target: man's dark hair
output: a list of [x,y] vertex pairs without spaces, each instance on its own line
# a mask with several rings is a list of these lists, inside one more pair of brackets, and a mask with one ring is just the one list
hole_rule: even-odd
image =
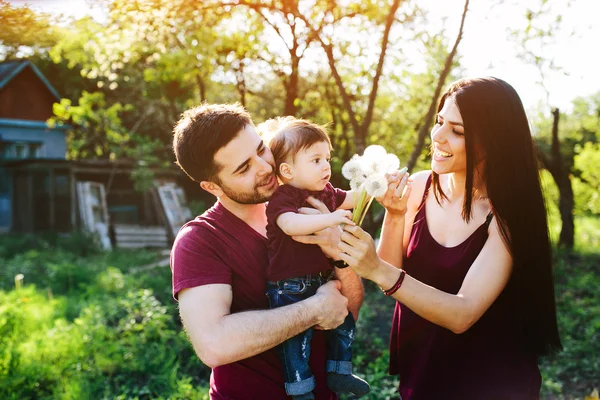
[[199,183],[203,181],[218,181],[217,175],[223,167],[214,162],[214,155],[236,137],[239,132],[247,125],[253,125],[250,115],[240,104],[209,104],[205,103],[184,112],[174,128],[173,147],[176,158],[176,164],[193,180]]

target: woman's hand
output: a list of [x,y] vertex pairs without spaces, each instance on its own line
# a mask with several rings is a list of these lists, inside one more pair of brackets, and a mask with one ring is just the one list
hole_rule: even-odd
[[340,259],[344,261],[360,276],[370,280],[374,280],[374,278],[379,271],[381,261],[377,254],[374,242],[370,235],[358,226],[344,225],[343,232],[338,246],[341,251],[339,254]]
[[408,208],[407,205],[411,190],[411,181],[409,181],[409,176],[406,167],[401,170],[388,175],[388,189],[384,195],[376,200],[385,207],[386,211],[390,217],[403,217],[406,213]]

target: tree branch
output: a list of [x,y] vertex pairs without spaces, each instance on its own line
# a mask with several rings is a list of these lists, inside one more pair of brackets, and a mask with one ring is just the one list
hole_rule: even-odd
[[365,129],[369,127],[372,121],[373,112],[378,89],[379,82],[382,72],[389,40],[389,35],[393,24],[395,20],[395,16],[400,4],[400,0],[395,0],[390,9],[390,11],[387,17],[386,24],[382,41],[381,50],[371,92],[369,96],[368,106],[365,118],[362,125]]
[[407,166],[408,171],[412,171],[421,152],[425,141],[425,139],[431,128],[431,124],[433,120],[437,107],[438,100],[443,86],[450,72],[454,58],[463,34],[464,24],[468,10],[469,0],[466,0],[463,11],[459,31],[452,49],[446,58],[444,67],[439,77],[434,94],[431,100],[428,111],[425,117],[422,125],[419,131],[416,144],[412,152]]

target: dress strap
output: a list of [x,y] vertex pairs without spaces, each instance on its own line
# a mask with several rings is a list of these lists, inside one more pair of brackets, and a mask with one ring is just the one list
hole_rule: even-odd
[[428,195],[432,181],[432,174],[430,174],[427,180],[420,207],[423,205]]
[[493,212],[491,210],[487,215],[485,223],[488,228],[494,216]]

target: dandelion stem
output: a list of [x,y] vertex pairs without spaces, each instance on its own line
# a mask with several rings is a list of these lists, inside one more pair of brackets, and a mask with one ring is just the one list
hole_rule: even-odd
[[367,204],[361,217],[360,221],[358,225],[361,226],[363,222],[368,210],[370,206],[373,201],[374,197],[370,197],[370,198]]

